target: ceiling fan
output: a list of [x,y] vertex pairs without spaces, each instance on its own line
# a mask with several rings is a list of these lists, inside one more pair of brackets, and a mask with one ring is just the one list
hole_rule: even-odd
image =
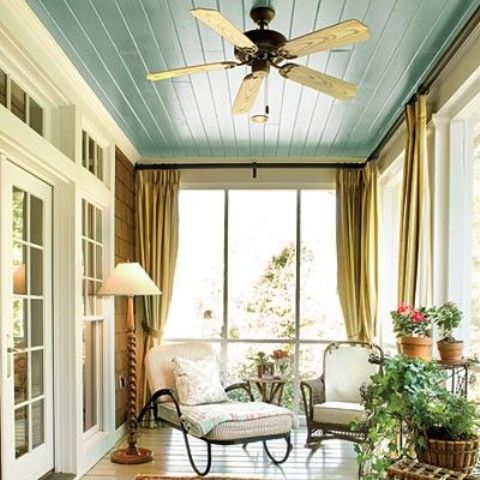
[[254,7],[250,13],[252,20],[258,25],[258,29],[242,32],[218,11],[212,9],[198,8],[191,10],[192,15],[234,45],[234,54],[238,61],[222,61],[200,65],[190,66],[148,74],[147,79],[157,81],[191,74],[231,68],[244,65],[251,66],[251,72],[244,77],[232,107],[232,113],[236,115],[248,113],[254,105],[264,80],[273,66],[285,78],[341,100],[352,98],[357,92],[357,87],[353,84],[301,65],[288,61],[295,58],[368,40],[369,34],[368,27],[359,21],[354,19],[345,21],[305,35],[289,40],[281,33],[267,28],[276,14],[272,7]]

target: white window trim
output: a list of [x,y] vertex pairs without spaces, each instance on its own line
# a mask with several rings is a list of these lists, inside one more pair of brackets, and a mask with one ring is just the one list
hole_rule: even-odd
[[[380,212],[379,219],[379,241],[378,264],[379,281],[378,300],[378,312],[377,316],[378,328],[378,339],[379,343],[384,349],[396,351],[396,344],[387,343],[384,339],[385,322],[390,321],[390,311],[394,310],[397,306],[397,291],[392,287],[391,280],[391,272],[385,260],[394,256],[393,261],[398,262],[398,251],[391,251],[394,241],[395,236],[399,237],[400,224],[394,225],[390,221],[394,216],[390,214],[395,209],[400,208],[400,204],[399,199],[394,197],[394,189],[402,182],[403,162],[404,151],[386,168],[379,178],[379,206]],[[388,229],[386,222],[389,221]]]

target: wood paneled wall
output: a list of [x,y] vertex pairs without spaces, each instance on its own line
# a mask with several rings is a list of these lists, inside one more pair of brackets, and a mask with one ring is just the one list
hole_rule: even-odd
[[[134,215],[135,201],[135,174],[133,165],[121,151],[116,148],[115,183],[115,264],[135,260],[135,219]],[[116,427],[121,426],[126,420],[126,413],[127,395],[126,388],[120,384],[120,377],[127,378],[126,325],[126,298],[115,297],[115,369]]]

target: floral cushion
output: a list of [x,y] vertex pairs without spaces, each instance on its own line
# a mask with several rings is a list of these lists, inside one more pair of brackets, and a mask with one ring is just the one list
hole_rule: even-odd
[[180,357],[176,357],[172,360],[178,398],[180,403],[186,405],[196,405],[226,401],[227,397],[221,382],[219,369],[215,356],[208,356],[198,360],[191,360]]

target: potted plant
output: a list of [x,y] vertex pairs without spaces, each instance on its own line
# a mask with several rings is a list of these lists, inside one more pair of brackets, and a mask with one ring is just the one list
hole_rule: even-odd
[[462,320],[463,314],[456,304],[452,302],[448,302],[435,310],[434,324],[439,328],[441,339],[437,342],[437,346],[440,356],[442,362],[448,364],[458,364],[463,362],[463,354],[464,342],[453,337],[453,330],[459,326]]
[[252,361],[252,367],[256,368],[257,375],[260,379],[264,376],[265,372],[265,367],[270,364],[269,359],[269,355],[266,353],[262,351],[258,351],[257,353],[253,355],[248,357],[248,359]]
[[288,375],[291,367],[291,358],[288,350],[284,349],[275,349],[270,356],[275,364],[275,373],[279,378],[284,377]]
[[[360,420],[357,424],[358,429],[366,432],[366,441],[355,445],[357,460],[361,465],[366,467],[362,479],[367,480],[385,480],[388,467],[398,459],[409,454],[415,447],[415,443],[419,441],[419,447],[425,446],[424,437],[417,434],[418,428],[418,419],[424,404],[423,397],[433,398],[443,390],[441,386],[446,374],[437,367],[435,363],[424,361],[420,359],[411,359],[401,354],[385,360],[383,372],[373,375],[369,384],[362,389],[362,397],[367,419],[366,424]],[[403,442],[399,442],[399,431],[404,433]]]
[[[476,404],[463,396],[452,393],[445,388],[446,373],[433,362],[426,362],[420,359],[409,359],[401,354],[386,360],[383,372],[372,376],[370,384],[363,388],[362,393],[363,403],[367,417],[366,424],[357,423],[366,433],[366,441],[355,446],[358,462],[369,467],[362,477],[365,480],[380,480],[385,478],[388,467],[398,459],[416,453],[419,461],[443,467],[466,472],[474,465],[479,447],[478,432],[480,421],[480,413]],[[402,432],[403,441],[399,441],[399,433]]]
[[432,356],[432,346],[431,331],[432,325],[431,318],[433,311],[424,307],[417,309],[409,305],[402,305],[396,310],[391,312],[395,334],[396,334],[401,348],[400,352],[411,358],[421,358],[425,360],[431,360]]
[[416,442],[415,449],[419,461],[440,467],[460,471],[467,474],[471,472],[476,463],[480,442],[479,438],[480,414],[477,404],[464,396],[444,390],[433,398],[424,397],[419,400],[424,403],[418,413],[416,429],[420,440]]

